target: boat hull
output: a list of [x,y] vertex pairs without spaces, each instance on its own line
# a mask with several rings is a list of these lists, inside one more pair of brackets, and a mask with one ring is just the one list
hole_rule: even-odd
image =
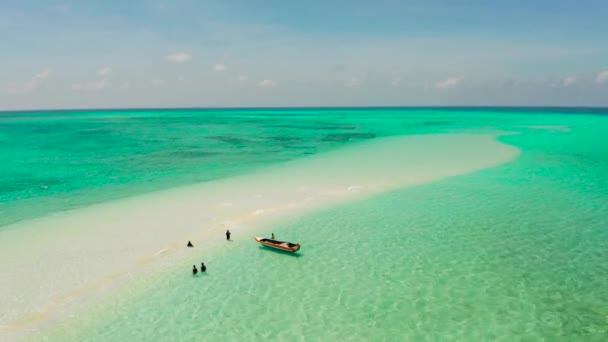
[[297,252],[300,248],[301,247],[299,243],[295,244],[287,242],[274,240],[258,237],[254,237],[254,241],[255,240],[262,245],[267,247],[276,249],[292,253]]

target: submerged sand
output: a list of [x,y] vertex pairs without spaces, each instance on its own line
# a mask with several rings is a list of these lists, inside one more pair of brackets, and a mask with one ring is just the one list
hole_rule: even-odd
[[[267,225],[286,217],[371,196],[375,194],[407,186],[430,182],[479,170],[511,161],[519,155],[519,149],[498,142],[493,135],[429,135],[383,138],[291,162],[252,174],[120,200],[13,225],[0,232],[0,258],[3,268],[0,284],[0,308],[0,337],[13,337],[40,330],[46,323],[77,312],[84,306],[102,298],[104,292],[143,272],[155,272],[167,266],[183,262],[188,253],[185,243],[190,239],[197,249],[220,250],[225,242],[224,231],[230,228],[234,238],[240,240],[267,233]],[[190,266],[184,263],[185,272]]]

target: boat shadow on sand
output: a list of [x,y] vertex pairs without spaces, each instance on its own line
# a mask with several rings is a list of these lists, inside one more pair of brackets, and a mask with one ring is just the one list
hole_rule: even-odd
[[286,255],[297,258],[303,257],[304,255],[299,252],[290,252],[277,249],[265,246],[261,245],[263,246],[258,246],[259,249],[279,254]]

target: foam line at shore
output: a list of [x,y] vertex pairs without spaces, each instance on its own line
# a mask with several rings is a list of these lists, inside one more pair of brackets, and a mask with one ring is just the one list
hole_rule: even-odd
[[383,138],[347,147],[331,152],[291,162],[252,174],[119,200],[16,224],[0,233],[0,258],[3,268],[0,284],[0,308],[0,337],[35,331],[46,321],[73,313],[102,290],[144,271],[150,271],[181,260],[188,252],[184,245],[189,239],[199,248],[213,250],[225,242],[223,232],[229,228],[237,239],[249,239],[257,231],[281,218],[354,200],[402,187],[430,182],[479,170],[511,161],[519,155],[519,149],[498,142],[493,135],[429,135]]

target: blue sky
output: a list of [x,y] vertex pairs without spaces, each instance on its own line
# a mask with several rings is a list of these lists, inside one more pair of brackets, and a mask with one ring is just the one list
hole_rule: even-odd
[[608,1],[585,0],[487,1],[327,0],[323,1],[233,0],[216,1],[198,0],[67,1],[3,0],[0,5],[0,110],[51,108],[124,107],[291,106],[442,105],[537,105],[608,106]]

